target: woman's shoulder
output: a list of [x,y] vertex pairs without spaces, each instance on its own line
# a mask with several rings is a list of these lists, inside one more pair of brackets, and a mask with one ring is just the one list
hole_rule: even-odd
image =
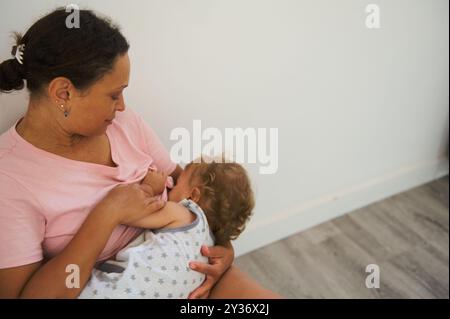
[[[17,211],[21,211],[25,215],[28,211],[33,212],[37,212],[41,208],[40,204],[25,185],[12,176],[0,170],[0,217],[6,214],[13,214],[12,210]],[[8,206],[8,210],[5,209],[4,205]]]
[[0,172],[9,167],[18,165],[18,153],[20,153],[18,150],[18,142],[13,133],[12,130],[14,130],[14,125],[8,129],[0,135]]
[[1,134],[0,135],[0,159],[3,157],[13,149],[16,143],[14,138],[12,134],[11,135],[11,130],[14,129],[14,125],[13,125]]
[[41,165],[36,156],[36,148],[21,138],[15,129],[15,125],[17,124],[18,120],[11,127],[0,135],[0,173],[5,174],[18,180],[22,180],[17,176],[20,176],[22,171],[33,171],[41,172],[45,175],[46,174],[45,170]]

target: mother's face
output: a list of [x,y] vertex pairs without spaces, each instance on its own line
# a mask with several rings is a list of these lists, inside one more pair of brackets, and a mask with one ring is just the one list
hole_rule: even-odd
[[123,93],[123,89],[128,86],[130,70],[130,63],[128,54],[124,54],[116,59],[112,71],[95,83],[84,93],[75,90],[70,99],[70,114],[65,120],[73,133],[85,136],[100,135],[104,133],[107,127],[115,116],[115,111],[123,111],[125,108]]

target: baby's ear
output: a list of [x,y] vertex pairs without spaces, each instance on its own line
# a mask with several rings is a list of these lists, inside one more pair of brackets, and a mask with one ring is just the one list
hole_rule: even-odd
[[201,193],[198,187],[194,187],[191,191],[190,199],[197,203],[199,202],[201,195]]

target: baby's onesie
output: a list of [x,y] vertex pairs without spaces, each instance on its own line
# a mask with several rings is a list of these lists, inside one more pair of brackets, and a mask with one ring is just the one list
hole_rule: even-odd
[[200,251],[201,245],[214,246],[214,237],[210,231],[206,217],[201,208],[191,200],[185,199],[179,202],[196,215],[196,219],[189,225],[177,228],[164,228],[156,230],[146,230],[117,254],[116,260],[107,261],[92,271],[91,279],[78,297],[82,299],[92,298],[187,298],[189,294],[203,282],[205,275],[196,271],[191,270],[188,265],[190,261],[208,262],[208,258],[201,255]]

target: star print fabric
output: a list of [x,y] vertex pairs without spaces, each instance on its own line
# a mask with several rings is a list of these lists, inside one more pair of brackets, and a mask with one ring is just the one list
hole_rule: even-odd
[[200,251],[201,245],[214,246],[214,239],[208,225],[206,217],[200,207],[194,202],[190,200],[184,200],[180,202],[196,215],[195,221],[189,225],[173,229],[147,230],[119,252],[114,261],[107,261],[103,266],[93,270],[91,278],[80,295],[80,299],[115,298],[126,299],[130,298],[161,299],[169,299],[173,298],[184,299],[195,289],[200,286],[205,278],[204,274],[191,270],[187,264],[192,261],[208,262],[208,258],[201,255]]

